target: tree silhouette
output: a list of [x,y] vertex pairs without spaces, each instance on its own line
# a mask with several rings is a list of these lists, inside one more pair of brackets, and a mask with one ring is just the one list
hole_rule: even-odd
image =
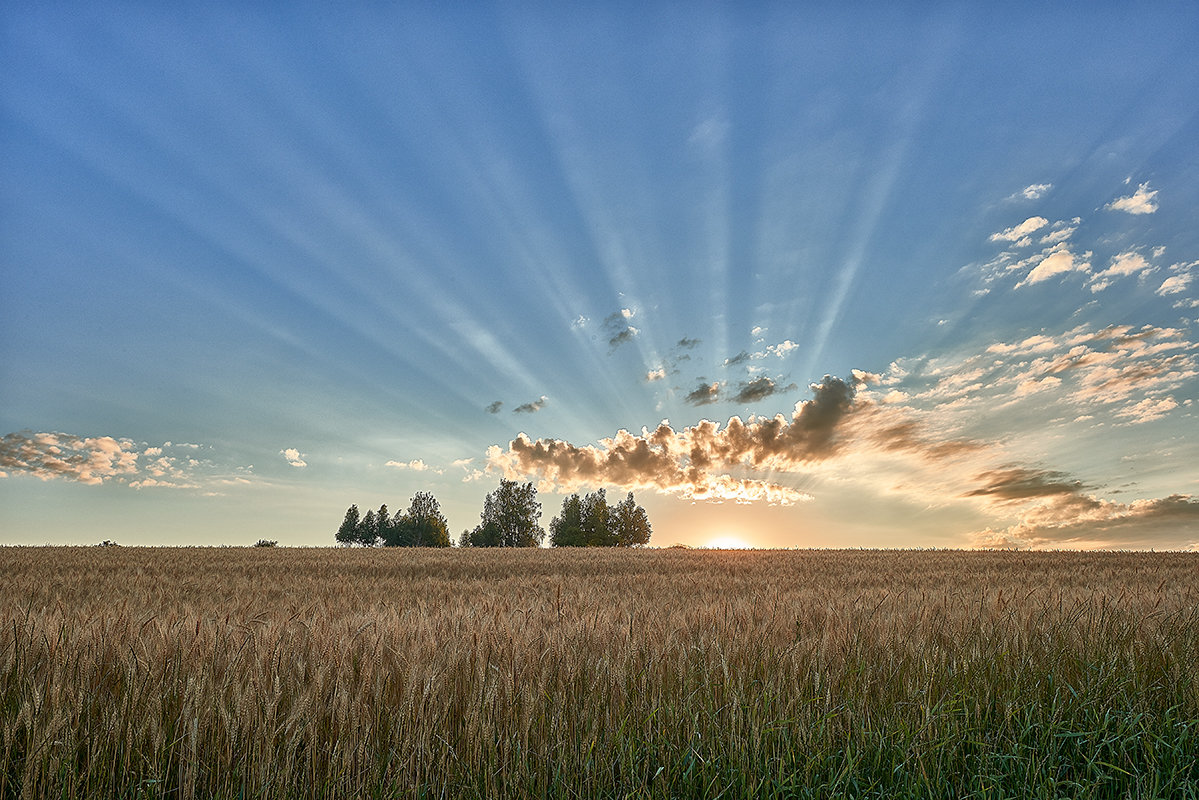
[[514,481],[501,479],[500,486],[486,496],[480,523],[474,530],[464,533],[460,542],[461,546],[490,547],[538,547],[546,534],[538,523],[541,513],[540,504],[536,499],[536,489],[532,483],[519,485]]
[[340,545],[349,546],[358,542],[358,529],[360,522],[360,513],[356,503],[347,509],[343,522],[335,534],[335,539]]
[[364,546],[372,547],[376,545],[378,540],[379,532],[376,513],[372,510],[368,510],[366,514],[361,520],[357,529],[357,542]]

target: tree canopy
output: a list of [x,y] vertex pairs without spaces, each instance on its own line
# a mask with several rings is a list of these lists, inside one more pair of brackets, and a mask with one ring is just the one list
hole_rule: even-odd
[[550,544],[555,547],[578,546],[635,546],[648,544],[652,531],[645,510],[636,503],[631,492],[617,506],[608,506],[604,488],[583,497],[573,493],[564,500],[561,513],[550,522]]
[[536,498],[536,488],[532,483],[518,484],[514,481],[501,479],[499,487],[486,496],[480,523],[474,530],[464,532],[460,540],[460,546],[489,547],[536,547],[540,545],[546,533],[540,525],[541,507]]
[[443,547],[451,545],[448,524],[435,497],[429,492],[419,492],[413,497],[407,512],[393,517],[385,503],[377,511],[369,510],[361,516],[357,505],[351,505],[347,511],[341,525],[335,534],[335,541],[346,546],[400,546]]

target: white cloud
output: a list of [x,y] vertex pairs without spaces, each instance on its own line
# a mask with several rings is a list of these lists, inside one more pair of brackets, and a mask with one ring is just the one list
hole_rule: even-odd
[[1193,274],[1179,274],[1171,276],[1164,280],[1155,293],[1162,296],[1177,294],[1186,291],[1193,277]]
[[1042,282],[1052,277],[1070,272],[1087,272],[1090,268],[1090,262],[1085,260],[1091,256],[1089,252],[1077,257],[1064,245],[1058,245],[1049,250],[1040,261],[1015,288]]
[[1091,280],[1091,292],[1099,292],[1109,287],[1114,279],[1130,276],[1139,273],[1146,273],[1153,270],[1152,265],[1140,254],[1129,250],[1114,257],[1110,266],[1105,270],[1094,275]]
[[1078,228],[1074,226],[1067,226],[1055,230],[1044,235],[1040,240],[1040,244],[1045,245],[1051,245],[1060,243],[1069,240]]
[[280,453],[291,466],[299,468],[307,467],[307,463],[304,459],[305,454],[301,454],[296,448],[288,448],[280,451]]
[[1157,190],[1150,190],[1148,182],[1140,184],[1133,195],[1116,199],[1106,206],[1107,209],[1121,211],[1136,215],[1150,214],[1158,211],[1158,204],[1156,200]]
[[785,358],[790,353],[800,346],[789,339],[775,345],[768,346],[766,350],[768,354],[777,356],[781,358]]
[[[409,470],[417,472],[422,472],[429,471],[431,468],[422,459],[416,459],[406,462],[401,462],[390,459],[384,466],[405,470]],[[455,465],[463,466],[465,465],[455,461]],[[471,459],[466,459],[464,463],[469,463]],[[440,474],[441,470],[432,470]]]
[[1028,186],[1022,190],[1021,195],[1025,198],[1031,200],[1037,200],[1044,196],[1047,192],[1051,190],[1053,185],[1050,183],[1034,184]]
[[1163,398],[1145,398],[1136,404],[1128,406],[1116,412],[1117,416],[1130,419],[1132,423],[1137,424],[1159,419],[1179,406],[1173,397],[1168,396]]
[[1027,219],[1018,225],[1000,232],[993,234],[989,237],[990,241],[1002,241],[1018,243],[1030,234],[1048,225],[1048,221],[1045,217],[1036,216]]
[[665,367],[660,367],[656,369],[650,370],[646,373],[646,382],[652,382],[662,380],[666,378],[666,371]]

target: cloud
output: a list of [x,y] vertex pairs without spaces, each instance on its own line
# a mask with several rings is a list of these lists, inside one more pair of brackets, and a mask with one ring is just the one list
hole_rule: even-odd
[[1109,287],[1113,280],[1141,273],[1147,274],[1155,268],[1141,255],[1134,251],[1128,251],[1113,257],[1111,265],[1107,269],[1093,275],[1090,281],[1092,292],[1099,292]]
[[42,480],[60,479],[92,485],[103,484],[105,480],[136,473],[139,454],[134,449],[134,443],[126,439],[117,439],[107,436],[87,438],[59,433],[36,433],[26,432],[6,434],[0,441],[0,469],[30,474]]
[[639,329],[627,322],[637,315],[635,310],[624,308],[605,317],[604,324],[604,329],[609,338],[609,346],[614,349],[627,342],[631,341],[640,333]]
[[543,409],[547,402],[547,397],[543,395],[536,400],[525,403],[513,409],[513,413],[519,413],[530,414],[535,413]]
[[975,546],[1007,548],[1093,548],[1116,549],[1152,547],[1156,548],[1183,549],[1193,546],[1199,523],[1199,500],[1189,495],[1175,494],[1163,498],[1135,500],[1129,503],[1112,502],[1076,492],[1046,498],[1026,509],[1017,523],[1005,529],[987,529],[972,536]]
[[631,489],[646,488],[695,500],[731,500],[743,502],[793,503],[810,497],[805,493],[768,480],[736,477],[734,470],[786,470],[828,458],[836,452],[838,426],[852,411],[854,389],[846,382],[827,376],[820,384],[813,384],[813,399],[797,403],[790,420],[780,414],[772,418],[751,418],[748,423],[732,416],[724,427],[707,419],[677,432],[665,420],[653,431],[644,428],[639,436],[624,430],[596,445],[578,446],[562,440],[542,439],[534,441],[523,435],[510,442],[506,451],[494,446],[488,452],[488,468],[509,478],[536,477],[547,491],[572,491],[585,486],[618,486]]
[[1036,216],[1027,219],[1018,225],[990,235],[989,240],[995,242],[1001,241],[1012,242],[1017,242],[1024,239],[1030,234],[1044,227],[1049,224],[1047,218]]
[[737,403],[743,404],[757,402],[768,397],[787,391],[793,391],[797,388],[796,383],[781,387],[768,377],[764,376],[741,384],[732,400]]
[[744,349],[734,356],[725,359],[721,365],[725,367],[733,366],[752,361],[759,361],[772,356],[785,358],[800,346],[796,343],[788,339],[776,344],[767,346],[765,349],[751,353]]
[[999,502],[1023,501],[1034,498],[1067,494],[1076,494],[1084,488],[1080,481],[1070,479],[1065,473],[1012,466],[1002,470],[985,472],[977,476],[976,481],[982,485],[965,493],[968,497],[986,497]]
[[645,380],[648,382],[653,382],[665,379],[667,372],[665,366],[650,370],[646,374]]
[[701,343],[701,340],[696,338],[691,338],[683,337],[676,344],[677,349],[691,349],[697,346]]
[[1128,419],[1134,424],[1142,423],[1156,420],[1165,416],[1171,411],[1177,408],[1179,404],[1171,395],[1161,398],[1155,398],[1147,397],[1136,403],[1125,407],[1116,412],[1116,416]]
[[590,318],[584,315],[580,315],[571,322],[571,329],[580,329],[586,326],[590,322]]
[[279,452],[292,467],[302,468],[307,466],[307,462],[303,460],[305,454],[301,454],[296,448],[288,448]]
[[390,460],[385,463],[385,466],[403,470],[408,470],[420,472],[426,471],[430,468],[422,459],[415,459],[407,462],[402,462]]
[[1136,215],[1152,214],[1158,210],[1158,204],[1156,200],[1157,190],[1150,190],[1148,182],[1140,184],[1133,195],[1116,199],[1106,206],[1107,209],[1121,211]]
[[1020,193],[1025,199],[1032,200],[1038,200],[1052,189],[1053,184],[1047,183],[1042,184],[1032,184],[1024,188]]
[[1025,286],[1042,282],[1056,276],[1071,272],[1088,272],[1091,266],[1087,259],[1091,256],[1090,252],[1078,257],[1071,253],[1065,244],[1059,244],[1048,250],[1025,278],[1016,284],[1017,289]]
[[721,386],[720,382],[707,383],[702,379],[700,379],[699,385],[684,398],[685,402],[696,406],[710,404],[718,402],[720,398]]
[[1188,288],[1193,276],[1192,274],[1177,274],[1169,277],[1165,279],[1156,291],[1156,294],[1163,296],[1184,293]]
[[502,401],[496,400],[488,405],[485,410],[490,414],[498,414],[504,405]]

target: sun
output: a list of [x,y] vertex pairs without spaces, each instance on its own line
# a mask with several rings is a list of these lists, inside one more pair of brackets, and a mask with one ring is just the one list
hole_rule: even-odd
[[742,539],[732,535],[722,535],[708,541],[704,546],[710,549],[753,549],[753,545]]

